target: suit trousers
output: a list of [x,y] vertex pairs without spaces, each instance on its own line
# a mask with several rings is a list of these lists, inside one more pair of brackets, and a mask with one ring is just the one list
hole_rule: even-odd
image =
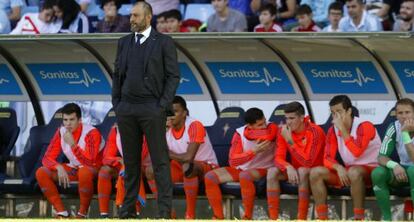
[[143,139],[144,135],[146,138],[154,172],[156,184],[158,189],[158,215],[162,218],[170,218],[171,213],[173,190],[173,185],[171,179],[169,154],[166,139],[166,111],[155,102],[136,104],[121,101],[116,108],[117,121],[120,133],[125,169],[125,188],[126,192],[125,199],[119,214],[121,218],[134,218],[136,214],[136,210],[135,205],[137,198],[141,173],[141,154]]

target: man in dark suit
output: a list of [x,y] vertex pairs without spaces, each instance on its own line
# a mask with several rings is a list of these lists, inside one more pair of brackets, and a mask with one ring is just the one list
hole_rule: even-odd
[[147,141],[155,175],[156,183],[159,190],[158,197],[158,213],[160,218],[170,218],[172,199],[172,184],[171,180],[168,150],[165,134],[166,115],[171,109],[171,104],[180,80],[176,49],[173,40],[169,37],[159,33],[150,26],[152,15],[152,8],[147,2],[138,2],[132,7],[130,20],[132,33],[118,40],[118,47],[113,78],[112,101],[116,114],[121,137],[121,141],[125,168],[125,182],[126,194],[124,202],[119,214],[121,218],[136,218],[135,206],[141,172],[141,152],[144,134]]

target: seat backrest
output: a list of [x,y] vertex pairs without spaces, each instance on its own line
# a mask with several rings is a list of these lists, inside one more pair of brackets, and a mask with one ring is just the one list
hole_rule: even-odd
[[[324,124],[320,125],[322,129],[326,132],[327,132],[332,125],[332,114],[331,116],[330,114],[328,119]],[[359,117],[359,110],[354,106],[352,106],[352,112],[354,116]]]
[[61,108],[59,108],[54,114],[49,122],[45,127],[44,133],[43,135],[44,139],[50,142],[50,141],[58,128],[63,125],[63,113],[61,112]]
[[215,122],[212,126],[206,128],[211,142],[216,155],[220,166],[228,166],[228,156],[232,138],[236,129],[244,125],[245,124],[244,120],[244,116],[245,112],[242,108],[238,107],[228,107],[221,111],[219,116]]
[[272,113],[271,117],[269,118],[269,122],[272,122],[278,124],[276,125],[280,125],[285,124],[285,116],[284,109],[286,104],[281,104],[277,106]]
[[397,120],[396,117],[395,108],[392,108],[387,115],[384,120],[381,124],[376,125],[376,128],[381,139],[383,139],[385,135],[387,129],[390,124],[395,122]]
[[203,23],[207,22],[208,19],[210,15],[214,14],[215,12],[213,7],[212,4],[188,4],[185,11],[184,20],[191,19],[195,19],[199,20]]
[[110,130],[116,121],[116,115],[112,107],[107,113],[103,121],[99,124],[95,126],[100,132],[103,138],[106,139],[110,131]]
[[133,5],[131,4],[122,4],[119,10],[118,11],[119,14],[125,16],[129,16]]
[[8,156],[13,148],[19,134],[20,130],[19,126],[17,124],[17,119],[15,110],[14,110],[10,108],[0,108],[0,132],[1,136],[0,145],[0,154],[3,156]]
[[20,159],[18,163],[19,171],[22,178],[27,178],[31,176],[39,166],[40,168],[39,161],[41,165],[41,160],[47,148],[49,141],[45,141],[43,136],[47,126],[33,126],[30,130],[28,141],[28,151],[23,154]]
[[21,15],[23,15],[27,13],[39,13],[39,7],[37,6],[23,6],[21,10]]

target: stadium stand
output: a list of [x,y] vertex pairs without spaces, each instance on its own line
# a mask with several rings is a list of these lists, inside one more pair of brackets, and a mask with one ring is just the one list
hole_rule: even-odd
[[214,9],[212,5],[210,4],[188,4],[186,8],[184,16],[184,20],[191,19],[195,19],[199,20],[204,23],[205,22],[207,22],[208,17],[212,14],[214,13]]

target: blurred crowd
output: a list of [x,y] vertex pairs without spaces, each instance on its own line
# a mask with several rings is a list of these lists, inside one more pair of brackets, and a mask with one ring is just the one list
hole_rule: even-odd
[[[383,31],[413,31],[414,0],[180,0],[146,0],[152,5],[154,15],[153,24],[159,32],[169,33],[176,32],[287,32],[360,32]],[[95,32],[99,33],[130,32],[129,16],[125,13],[121,15],[119,11],[122,5],[134,4],[137,0],[0,0],[0,33],[7,34],[85,33]],[[205,21],[191,17],[185,17],[182,9],[191,4],[196,4],[200,6],[209,6],[213,9]],[[91,13],[91,8],[98,8],[102,14]],[[35,12],[31,11],[25,12],[26,8],[36,8]]]

